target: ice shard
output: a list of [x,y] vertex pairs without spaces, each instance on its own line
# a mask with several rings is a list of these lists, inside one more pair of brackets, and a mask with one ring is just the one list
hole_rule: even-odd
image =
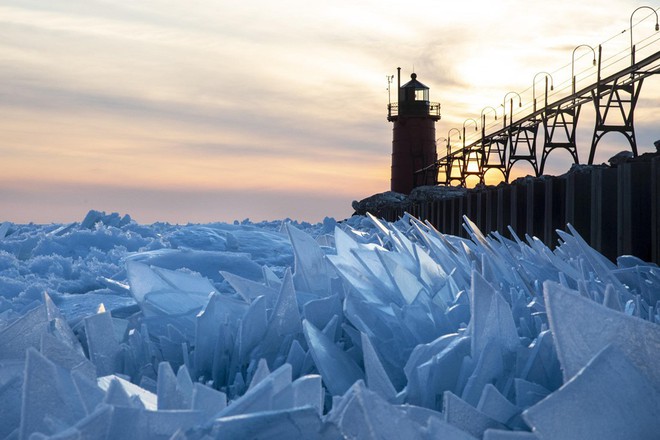
[[329,295],[330,289],[331,267],[327,264],[323,251],[315,240],[289,223],[286,223],[286,229],[290,238],[294,250],[295,262],[294,279],[297,287],[301,290],[325,296]]
[[500,345],[491,340],[486,345],[480,353],[474,370],[468,379],[461,395],[461,398],[472,406],[477,407],[484,389],[488,385],[494,383],[499,383],[503,385],[505,369],[505,362]]
[[283,390],[291,385],[292,381],[290,365],[284,364],[266,377],[240,397],[232,402],[225,408],[215,415],[216,418],[228,417],[243,414],[249,414],[273,410],[273,400],[275,396]]
[[159,249],[157,250],[135,253],[127,257],[128,261],[140,262],[147,265],[174,271],[185,268],[198,273],[203,277],[218,283],[223,281],[220,271],[226,271],[242,277],[257,281],[262,280],[262,271],[261,266],[254,262],[248,254],[233,252],[184,249]]
[[350,387],[327,416],[327,421],[336,425],[345,439],[367,439],[371,440],[384,439],[416,438],[422,427],[395,406],[388,403],[376,393],[367,389],[364,382],[360,380]]
[[464,401],[449,391],[445,391],[443,398],[443,412],[446,422],[478,438],[482,437],[485,430],[490,428],[503,429],[504,425],[489,417]]
[[106,404],[97,406],[94,411],[80,420],[71,428],[59,433],[51,438],[56,439],[65,439],[68,434],[70,439],[107,439],[110,431],[114,408]]
[[74,424],[86,415],[85,407],[79,397],[70,374],[67,370],[57,366],[39,353],[33,348],[28,348],[26,356],[25,377],[22,392],[20,429],[20,438],[27,438],[32,432],[38,432],[49,435],[54,434]]
[[40,305],[17,319],[0,331],[0,360],[9,359],[22,359],[25,355],[26,350],[30,347],[37,348],[40,346],[41,338],[41,334],[48,331],[48,319],[45,305]]
[[97,370],[95,365],[86,358],[82,352],[74,349],[60,340],[48,333],[43,333],[41,336],[40,353],[53,362],[58,365],[73,372],[78,372],[90,380],[95,380],[97,375]]
[[544,295],[550,326],[563,372],[565,381],[569,380],[597,354],[608,345],[612,345],[622,351],[632,364],[642,372],[656,389],[660,391],[660,369],[655,367],[660,364],[660,326],[635,317],[628,316],[587,299],[555,283],[548,282],[544,283]]
[[278,290],[265,284],[241,277],[226,271],[219,272],[238,294],[248,303],[250,303],[258,297],[263,296],[268,299],[269,303],[274,302],[278,294]]
[[514,378],[515,401],[516,405],[521,408],[526,408],[532,406],[550,394],[549,390],[541,385],[518,378]]
[[293,398],[292,407],[296,408],[311,407],[315,408],[319,415],[323,414],[324,391],[322,385],[322,379],[320,375],[307,375],[297,379],[291,384],[292,396]]
[[86,317],[84,320],[85,331],[90,360],[95,364],[97,375],[102,376],[122,371],[122,352],[120,347],[114,336],[114,329],[110,312],[105,311],[101,306],[97,314]]
[[0,424],[0,437],[4,438],[8,438],[12,431],[17,431],[20,425],[21,415],[21,408],[20,404],[22,396],[23,382],[23,375],[25,368],[25,362],[22,360],[15,360],[11,361],[0,361],[0,420],[3,420]]
[[482,394],[476,408],[481,412],[493,419],[505,425],[515,416],[521,412],[521,409],[513,404],[503,396],[495,386],[491,384],[488,384],[484,386]]
[[315,409],[310,407],[275,411],[265,411],[249,414],[223,417],[216,419],[210,432],[211,438],[236,439],[284,439],[303,438],[313,440],[335,440],[341,438],[333,424],[324,424]]
[[482,277],[477,271],[473,271],[470,301],[471,316],[470,325],[472,338],[471,351],[473,357],[477,357],[484,349],[489,341],[493,340],[505,350],[514,351],[520,346],[517,331],[510,308],[499,292]]
[[158,399],[156,395],[128,381],[121,377],[114,375],[110,375],[106,376],[100,377],[97,380],[99,390],[107,392],[113,383],[120,386],[129,398],[139,398],[142,404],[145,409],[155,411],[158,407]]
[[627,438],[643,440],[657,439],[660,428],[660,393],[648,377],[637,368],[628,358],[625,353],[613,345],[608,345],[557,391],[524,412],[523,416],[539,439],[561,438],[566,440],[592,438],[607,440]]
[[132,261],[128,261],[126,265],[127,274],[132,294],[138,302],[144,301],[146,294],[154,291],[165,290],[172,288],[170,284],[155,272],[147,265],[143,263]]
[[252,376],[249,386],[248,390],[255,387],[259,383],[265,379],[271,373],[268,367],[268,365],[265,359],[260,359],[256,370]]
[[[287,270],[278,295],[277,301],[270,315],[265,333],[261,342],[254,352],[255,356],[265,358],[269,363],[275,367],[281,365],[288,353],[290,344],[293,339],[298,338],[303,339],[300,312],[296,296],[292,274]],[[282,341],[290,341],[286,343]]]
[[363,333],[361,333],[362,349],[364,356],[364,363],[366,375],[366,379],[369,389],[378,393],[385,399],[390,402],[394,401],[397,393],[388,376],[375,350],[368,337]]
[[324,328],[332,319],[335,316],[341,317],[343,313],[341,300],[338,295],[333,295],[328,297],[310,301],[304,304],[303,309],[303,314],[305,319],[316,327],[319,328]]
[[180,374],[182,378],[180,381],[174,374],[169,362],[160,362],[158,369],[157,396],[158,396],[158,410],[190,409],[192,397],[192,384],[189,377],[185,381],[184,377],[188,375],[185,366],[181,367]]
[[295,293],[293,278],[290,272],[287,271],[281,286],[275,306],[271,315],[268,332],[276,332],[278,336],[289,335],[294,335],[302,332],[301,319],[298,305]]
[[225,408],[227,404],[227,398],[226,394],[209,387],[196,382],[193,386],[191,409],[198,411],[203,412],[206,418],[210,418]]
[[262,296],[257,298],[251,303],[249,308],[240,321],[239,333],[237,334],[239,346],[238,361],[242,363],[247,362],[252,351],[262,342],[263,338],[267,331],[268,325],[266,303],[266,298]]
[[342,394],[356,381],[364,378],[364,373],[349,356],[311,324],[304,319],[303,327],[306,340],[317,368],[323,378],[324,383],[332,395],[338,395]]
[[540,440],[534,433],[522,431],[509,431],[493,429],[487,429],[484,433],[483,440]]

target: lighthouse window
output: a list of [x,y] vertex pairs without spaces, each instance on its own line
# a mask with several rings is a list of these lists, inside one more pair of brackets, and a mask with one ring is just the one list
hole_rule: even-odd
[[419,90],[415,90],[415,100],[418,101],[426,101],[428,100],[426,90],[422,89],[417,89]]

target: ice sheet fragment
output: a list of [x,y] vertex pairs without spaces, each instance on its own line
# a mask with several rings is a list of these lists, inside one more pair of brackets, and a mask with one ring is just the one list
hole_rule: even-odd
[[546,282],[544,286],[544,295],[550,325],[565,381],[571,378],[605,347],[610,344],[621,350],[634,366],[649,379],[656,390],[660,390],[660,357],[660,326],[637,318],[631,317],[584,298],[556,283]]
[[370,389],[378,393],[385,399],[390,402],[394,401],[397,393],[388,376],[375,350],[368,337],[363,333],[361,333],[362,347],[367,384]]
[[497,290],[484,279],[478,271],[472,271],[472,285],[470,291],[470,305],[471,315],[470,326],[472,337],[471,353],[473,357],[477,357],[485,347],[489,340],[495,340],[503,349],[514,351],[520,346],[517,331],[510,307]]
[[239,276],[225,271],[220,272],[225,279],[244,300],[249,303],[260,296],[265,296],[270,302],[274,302],[279,290],[264,284],[248,279]]
[[560,386],[562,382],[561,374],[552,336],[551,331],[544,331],[539,333],[536,339],[530,348],[529,356],[525,362],[518,365],[520,369],[518,377],[539,384],[544,384],[550,390],[554,390]]
[[239,439],[249,438],[254,439],[288,439],[301,438],[301,433],[305,439],[316,440],[332,440],[340,438],[336,428],[330,424],[324,424],[314,408],[298,408],[286,411],[265,411],[244,415],[229,416],[216,419],[213,423],[213,427],[210,433],[212,438]]
[[48,333],[43,333],[41,336],[40,353],[56,364],[69,370],[78,372],[91,380],[96,380],[96,366],[87,359],[82,352],[75,350],[70,346],[60,341],[60,340]]
[[480,354],[473,372],[468,379],[462,394],[461,398],[472,406],[477,407],[485,386],[493,383],[502,382],[505,370],[505,364],[499,344],[491,339]]
[[285,227],[290,238],[294,250],[295,262],[294,280],[297,288],[308,292],[327,296],[330,292],[331,267],[326,262],[324,253],[316,241],[307,234],[301,231],[288,222]]
[[513,404],[503,396],[495,386],[491,384],[487,384],[484,388],[478,404],[477,409],[491,418],[503,424],[507,424],[510,419],[521,412],[521,409]]
[[[105,397],[105,391],[98,385],[96,377],[93,381],[79,372],[74,371],[71,375],[78,394],[87,414],[91,414],[102,402]],[[155,395],[153,409],[155,409]]]
[[145,439],[169,439],[179,430],[185,431],[204,422],[204,418],[203,413],[196,411],[165,410],[159,411],[147,411],[143,409],[120,407],[114,407],[112,417],[111,425],[108,436],[109,439],[136,439],[140,440]]
[[99,376],[103,376],[115,373],[121,371],[122,366],[121,349],[114,336],[114,329],[110,312],[102,312],[86,317],[84,320],[85,331],[90,360],[96,367],[96,371]]
[[198,273],[208,279],[218,283],[224,281],[219,271],[225,271],[233,273],[242,277],[258,281],[262,280],[262,271],[260,266],[251,259],[248,254],[232,252],[183,249],[158,249],[158,250],[135,253],[127,257],[128,261],[140,262],[147,265],[174,271],[182,268],[186,268]]
[[[86,439],[106,439],[109,433],[114,408],[108,405],[101,405],[95,409],[95,411],[80,420],[69,430],[77,436],[72,436],[72,438]],[[61,436],[63,432],[58,435]]]
[[502,429],[506,428],[502,424],[484,414],[449,391],[445,391],[443,398],[443,412],[446,422],[478,438],[481,438],[485,430],[491,428]]
[[538,440],[539,438],[534,433],[522,431],[508,431],[493,429],[489,429],[484,432],[483,440]]
[[302,332],[300,313],[295,293],[293,278],[288,270],[285,274],[278,296],[278,298],[271,316],[269,326],[269,331],[273,330],[279,335],[296,334]]
[[303,314],[305,319],[318,328],[324,328],[334,316],[342,316],[342,306],[341,301],[338,295],[333,295],[328,297],[310,301],[304,304],[303,309]]
[[453,338],[449,344],[439,353],[435,355],[425,362],[416,367],[408,378],[407,399],[409,403],[434,409],[441,409],[444,392],[448,390],[456,390],[464,359],[469,355],[471,337],[464,337]]
[[209,387],[196,382],[193,386],[192,402],[191,406],[193,410],[202,412],[209,418],[226,407],[227,403],[226,394]]
[[295,380],[291,385],[294,408],[307,407],[312,407],[316,409],[319,415],[323,414],[324,391],[322,385],[322,379],[320,375],[306,375]]
[[21,416],[21,409],[20,404],[22,395],[23,381],[23,375],[25,363],[22,359],[13,361],[0,361],[0,370],[3,374],[0,377],[0,419],[4,423],[0,423],[0,438],[8,437],[12,431],[17,430],[20,424]]
[[356,381],[364,378],[364,373],[349,356],[311,324],[304,319],[303,324],[304,333],[316,366],[323,378],[323,381],[330,392],[334,395],[342,394]]
[[140,399],[145,409],[153,411],[157,410],[157,395],[150,392],[130,382],[125,379],[115,375],[109,375],[107,376],[99,377],[97,380],[98,386],[101,390],[106,391],[108,390],[113,382],[121,386],[126,394],[130,397],[136,397]]
[[421,426],[410,418],[402,411],[395,406],[388,403],[376,393],[367,389],[364,382],[360,380],[350,387],[347,391],[339,400],[327,417],[328,421],[336,425],[345,439],[355,439],[382,440],[406,438],[415,438],[421,430]]
[[105,403],[112,406],[125,407],[142,408],[141,401],[137,400],[132,400],[117,380],[112,380],[110,383],[103,401]]
[[77,393],[69,372],[53,363],[44,357],[33,348],[28,348],[26,357],[25,376],[22,393],[20,431],[20,438],[27,438],[32,432],[40,432],[44,434],[54,434],[78,421],[86,415],[85,409]]
[[523,417],[540,439],[557,438],[569,440],[575,439],[596,438],[603,440],[610,440],[626,438],[644,440],[656,439],[660,430],[660,394],[647,377],[628,358],[625,353],[613,345],[608,345],[557,391],[523,413]]
[[269,375],[244,394],[214,416],[218,418],[233,416],[243,414],[255,413],[272,410],[273,397],[292,384],[291,369],[289,364],[284,364]]
[[41,340],[41,334],[47,331],[48,327],[48,317],[45,305],[40,305],[23,315],[0,331],[0,360],[5,359],[20,359],[24,358],[26,349],[30,347],[38,348]]
[[257,384],[263,380],[271,373],[268,367],[268,365],[265,359],[260,359],[256,370],[251,379],[250,384],[248,389],[254,388]]
[[541,385],[524,380],[525,379],[515,378],[514,383],[516,405],[521,408],[526,408],[535,404],[550,394],[550,391]]

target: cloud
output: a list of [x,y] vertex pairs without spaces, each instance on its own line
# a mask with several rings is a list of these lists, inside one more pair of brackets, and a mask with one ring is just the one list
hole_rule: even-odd
[[[388,189],[392,125],[386,121],[387,85],[384,77],[401,66],[404,83],[414,67],[421,81],[431,88],[431,100],[441,102],[443,117],[437,124],[437,138],[470,118],[478,119],[484,106],[499,107],[506,92],[520,92],[525,109],[532,103],[531,88],[535,72],[552,71],[556,89],[551,99],[558,99],[570,84],[571,50],[580,43],[597,44],[626,28],[633,6],[626,3],[603,7],[594,0],[579,2],[559,0],[550,6],[521,0],[460,2],[420,1],[410,8],[394,2],[367,0],[352,3],[342,0],[311,5],[301,0],[231,3],[201,0],[192,5],[174,0],[145,0],[138,2],[86,0],[6,0],[0,8],[3,38],[0,42],[0,128],[6,183],[45,182],[86,187],[133,188],[194,191],[240,191],[283,191],[289,194],[319,194],[319,199],[358,193],[353,199]],[[659,86],[648,78],[636,116],[644,142],[653,137],[653,121],[660,104],[651,98]],[[625,56],[629,35],[625,33],[604,45],[604,57]],[[652,30],[635,27],[635,41],[642,41]],[[578,71],[589,68],[579,58]]]

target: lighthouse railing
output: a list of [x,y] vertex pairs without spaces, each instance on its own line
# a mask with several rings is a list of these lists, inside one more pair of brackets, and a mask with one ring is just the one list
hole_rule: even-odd
[[412,101],[414,102],[398,103],[392,103],[388,104],[388,120],[392,120],[401,115],[406,116],[428,116],[440,118],[440,113],[441,107],[440,103],[424,101]]

